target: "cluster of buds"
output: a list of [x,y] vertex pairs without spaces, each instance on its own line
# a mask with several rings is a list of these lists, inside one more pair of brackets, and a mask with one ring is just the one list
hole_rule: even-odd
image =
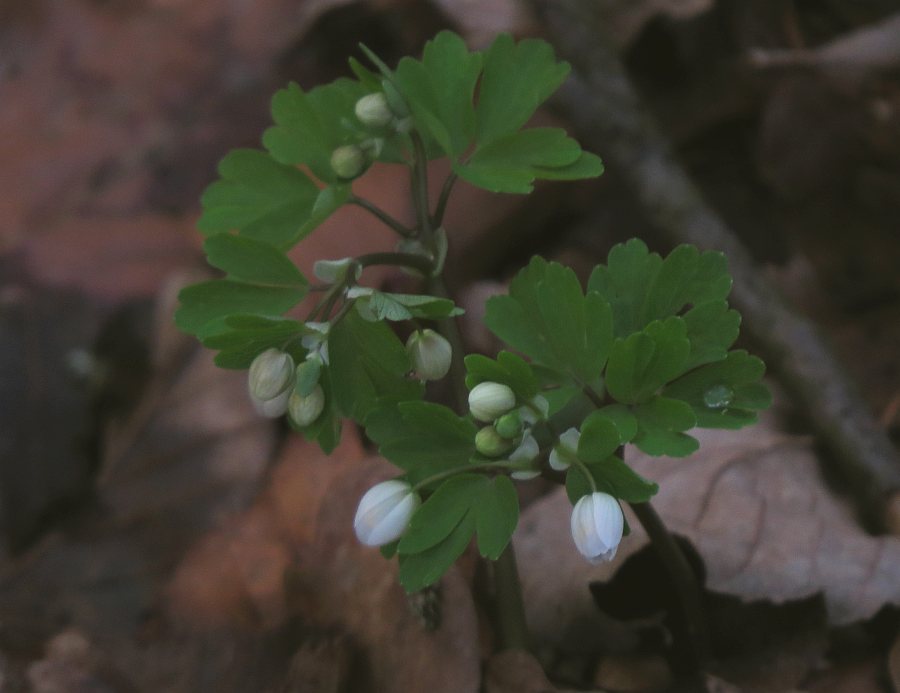
[[362,97],[355,103],[354,112],[359,122],[375,135],[356,143],[341,145],[333,150],[330,160],[331,168],[340,180],[350,181],[361,175],[380,154],[384,146],[385,138],[394,132],[407,132],[410,126],[410,120],[408,112],[404,115],[398,111],[406,111],[402,104],[390,102],[385,93],[375,92]]
[[[539,453],[539,447],[527,427],[538,420],[530,406],[519,407],[516,396],[512,389],[504,384],[488,381],[477,384],[470,392],[468,399],[470,413],[478,421],[489,424],[479,430],[475,439],[476,450],[485,457],[498,458],[504,456],[515,465],[511,477],[522,480],[533,478],[541,474],[536,464]],[[539,398],[538,410],[545,412],[540,403],[545,404],[544,398]]]
[[293,424],[300,428],[310,425],[318,419],[324,409],[325,403],[324,391],[318,381],[322,362],[318,354],[311,354],[307,360],[295,367],[293,358],[288,353],[271,347],[258,355],[251,364],[248,377],[248,392],[257,412],[266,417],[275,418],[287,414]]

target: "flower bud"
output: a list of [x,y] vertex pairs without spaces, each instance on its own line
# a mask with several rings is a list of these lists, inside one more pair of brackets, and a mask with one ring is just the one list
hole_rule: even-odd
[[443,337],[431,329],[426,329],[412,333],[407,341],[406,349],[417,377],[422,380],[437,380],[443,378],[449,370],[452,357],[452,349],[450,343]]
[[470,411],[475,419],[485,422],[491,422],[510,411],[515,405],[516,401],[514,392],[508,386],[494,382],[481,382],[470,391],[468,399]]
[[536,477],[540,475],[540,471],[535,463],[540,452],[539,447],[534,437],[529,434],[524,436],[523,440],[515,451],[510,455],[509,460],[514,463],[522,465],[511,473],[511,477],[518,480],[528,480]]
[[521,417],[517,411],[512,411],[498,418],[495,424],[495,428],[502,437],[508,439],[515,439],[522,433],[523,425]]
[[251,364],[248,376],[248,390],[252,401],[257,411],[264,416],[272,418],[280,416],[286,411],[288,401],[294,380],[294,363],[290,355],[272,347],[258,355]]
[[366,159],[364,153],[361,148],[355,145],[343,145],[335,149],[332,153],[330,161],[331,168],[339,178],[346,180],[350,180],[359,176],[366,169]]
[[394,115],[389,106],[386,98],[384,94],[380,92],[376,92],[362,97],[355,103],[355,113],[360,122],[367,127],[380,128],[387,126],[393,120]]
[[293,390],[288,400],[287,411],[288,415],[291,420],[297,427],[302,428],[312,424],[321,414],[324,408],[325,400],[324,393],[321,386],[317,384],[308,395],[302,395],[297,388]]
[[360,501],[354,520],[354,530],[360,542],[368,546],[381,546],[399,539],[405,532],[412,516],[421,501],[408,483],[396,479],[380,483],[368,490]]
[[500,436],[493,426],[488,426],[478,431],[475,438],[475,442],[476,450],[481,454],[487,457],[498,457],[509,451],[513,447],[513,442]]
[[570,463],[567,457],[576,455],[581,432],[574,428],[570,428],[559,436],[559,441],[554,447],[549,456],[548,462],[552,469],[559,471],[564,471],[569,467]]
[[618,501],[610,495],[602,492],[595,492],[581,498],[574,506],[571,521],[571,530],[574,541],[579,552],[593,564],[612,560],[623,535],[624,518]]

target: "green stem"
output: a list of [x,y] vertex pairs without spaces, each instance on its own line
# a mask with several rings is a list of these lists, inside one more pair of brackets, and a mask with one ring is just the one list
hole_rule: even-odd
[[377,265],[404,266],[418,271],[425,276],[429,276],[433,270],[434,266],[431,260],[423,255],[413,253],[391,252],[380,252],[361,255],[354,259],[356,263],[363,268]]
[[439,472],[415,484],[411,490],[417,491],[431,484],[456,475],[462,473],[474,471],[490,471],[496,469],[509,469],[517,467],[516,463],[512,463],[507,460],[500,460],[498,461],[470,464]]
[[676,615],[675,624],[681,636],[676,632],[674,638],[676,653],[673,659],[681,663],[683,671],[687,673],[695,673],[701,670],[709,656],[709,636],[704,615],[702,596],[697,577],[681,548],[667,529],[662,520],[649,503],[631,503],[630,506],[647,533],[658,556],[668,573],[674,587],[681,613]]
[[451,173],[444,182],[436,208],[432,219],[434,227],[438,227],[443,223],[443,219],[450,194],[458,178],[455,173]]
[[414,202],[418,221],[418,229],[427,247],[432,250],[432,236],[431,217],[429,212],[428,193],[427,157],[423,140],[414,129],[410,134],[414,149],[414,157],[412,173],[412,186]]
[[496,611],[500,649],[514,649],[529,650],[531,646],[525,614],[524,603],[513,545],[511,540],[497,560],[493,564],[494,581],[496,589]]
[[349,203],[354,204],[364,209],[369,212],[400,235],[406,238],[410,238],[415,236],[414,230],[406,226],[370,201],[352,194],[348,199]]

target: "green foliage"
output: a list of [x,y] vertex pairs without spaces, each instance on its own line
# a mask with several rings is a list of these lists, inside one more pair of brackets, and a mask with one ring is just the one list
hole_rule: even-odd
[[[636,473],[617,455],[612,455],[600,461],[585,463],[584,468],[591,474],[597,489],[624,501],[636,503],[649,501],[658,490],[658,485],[645,479]],[[568,470],[566,476],[566,489],[568,497],[573,504],[583,496],[591,493],[593,489],[582,468],[573,464]]]
[[574,272],[567,267],[535,257],[516,277],[511,284],[508,296],[493,297],[487,303],[485,322],[494,333],[509,345],[531,358],[535,362],[583,382],[592,382],[598,378],[606,361],[612,341],[612,315],[609,304],[593,293],[585,296]]
[[399,542],[398,549],[400,556],[400,582],[410,592],[421,589],[437,580],[458,557],[468,544],[473,534],[477,534],[477,545],[482,556],[496,560],[509,542],[518,520],[518,498],[512,482],[505,476],[490,478],[482,474],[462,473],[444,481],[414,514],[407,532]]
[[365,421],[366,434],[378,445],[380,454],[405,471],[410,483],[418,483],[435,474],[468,465],[475,454],[475,437],[477,430],[471,420],[456,416],[448,407],[423,401],[408,401],[383,405],[370,412]]
[[368,321],[373,322],[384,320],[395,321],[410,320],[414,318],[433,320],[460,315],[465,311],[455,306],[452,300],[432,296],[389,293],[371,290],[356,301],[355,306],[361,317]]
[[466,385],[470,390],[482,382],[494,382],[506,385],[514,392],[518,401],[525,402],[530,401],[538,392],[538,381],[529,364],[520,357],[509,352],[501,351],[496,360],[491,359],[482,355],[474,354],[465,357],[465,363],[467,371]]

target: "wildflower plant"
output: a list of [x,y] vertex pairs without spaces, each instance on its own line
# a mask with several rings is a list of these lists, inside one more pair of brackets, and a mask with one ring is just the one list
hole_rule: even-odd
[[[372,69],[351,58],[354,77],[304,91],[294,83],[275,94],[272,103],[273,126],[262,135],[263,150],[239,149],[227,154],[219,168],[220,178],[205,191],[200,225],[209,262],[225,276],[183,289],[175,322],[214,351],[221,368],[249,369],[249,393],[262,415],[286,416],[294,429],[329,452],[339,443],[343,420],[355,421],[397,470],[397,479],[375,486],[362,498],[354,526],[361,541],[399,559],[399,581],[411,593],[437,581],[474,539],[481,556],[497,561],[508,547],[520,513],[515,485],[540,476],[562,480],[573,506],[573,547],[593,561],[611,559],[626,528],[619,503],[647,503],[659,488],[625,463],[622,450],[629,444],[650,455],[688,456],[699,447],[689,431],[695,427],[736,429],[751,424],[770,401],[760,359],[733,348],[741,318],[726,302],[732,283],[723,254],[681,245],[663,258],[637,239],[615,246],[583,286],[571,269],[535,256],[512,280],[508,294],[487,301],[485,323],[508,348],[493,356],[463,355],[453,318],[463,312],[446,294],[440,278],[452,235],[441,226],[449,197],[458,179],[496,193],[529,194],[536,179],[571,180],[600,176],[603,164],[558,127],[524,127],[541,104],[560,86],[570,70],[544,41],[500,35],[484,52],[470,51],[454,33],[442,32],[425,46],[422,59],[404,58],[392,69],[363,47]],[[343,205],[362,206],[398,233],[397,246],[380,253],[318,261],[312,286],[286,254]],[[352,183],[376,161],[408,167],[417,222],[409,227],[355,194]],[[399,294],[364,286],[366,268],[387,263],[419,274],[423,293]],[[425,379],[456,378],[457,408],[425,400]],[[428,161],[449,158],[451,170],[436,201],[427,198]],[[302,320],[290,313],[314,289],[321,297]],[[415,330],[405,345],[392,328],[397,323],[409,322]]]

